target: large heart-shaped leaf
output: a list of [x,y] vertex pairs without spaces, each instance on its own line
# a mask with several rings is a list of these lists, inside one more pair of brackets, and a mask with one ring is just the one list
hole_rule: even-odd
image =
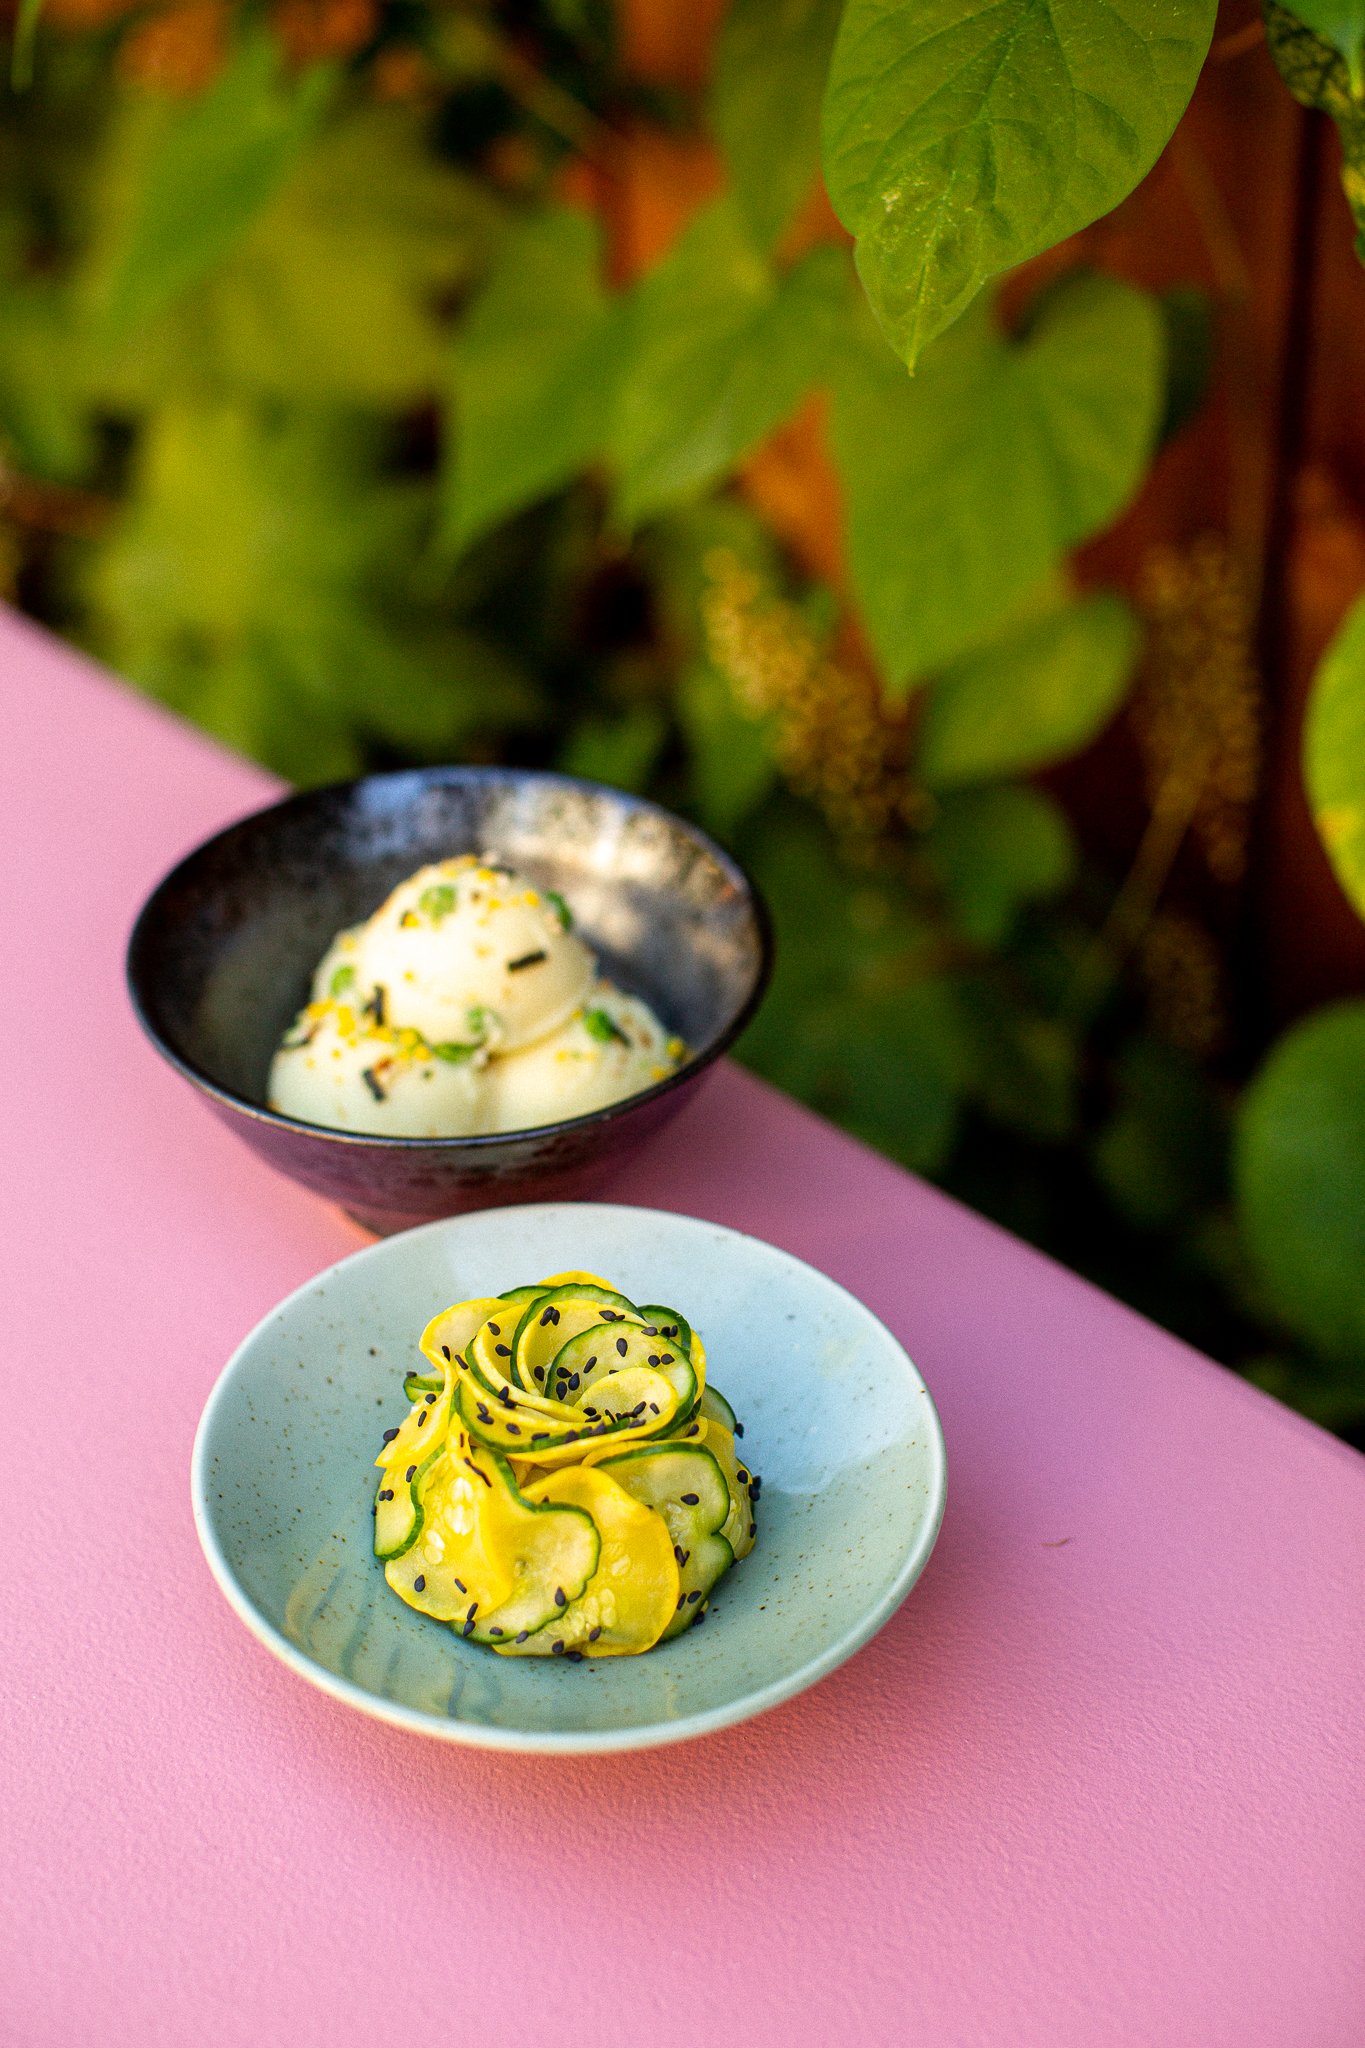
[[833,442],[846,500],[848,559],[866,622],[889,684],[902,687],[980,644],[1051,571],[1065,551],[1113,521],[1141,482],[1154,444],[1164,401],[1165,328],[1154,300],[1114,280],[1084,275],[1051,293],[1030,333],[1016,343],[995,330],[982,310],[940,341],[911,381],[874,334],[841,350],[834,369]]
[[1304,773],[1315,821],[1340,884],[1361,916],[1365,918],[1365,601],[1356,603],[1319,666],[1308,704],[1304,730]]
[[878,318],[896,350],[912,367],[924,345],[959,315],[988,278],[1057,243],[1113,208],[1144,176],[1165,145],[1193,89],[1212,34],[1216,0],[849,0],[834,53],[824,113],[824,158],[828,190],[842,221],[856,237],[858,267]]
[[1365,1362],[1365,1090],[1365,1002],[1345,1002],[1319,1011],[1294,1027],[1274,1049],[1240,1105],[1235,1158],[1237,1200],[1243,1232],[1271,1306],[1290,1327],[1330,1357]]

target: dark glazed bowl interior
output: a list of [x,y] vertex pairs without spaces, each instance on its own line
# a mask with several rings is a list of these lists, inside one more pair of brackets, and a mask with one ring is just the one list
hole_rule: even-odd
[[[444,766],[376,776],[296,796],[239,822],[199,847],[156,888],[138,919],[128,950],[128,981],[137,1014],[158,1049],[206,1094],[214,1109],[270,1163],[383,1231],[477,1206],[589,1192],[668,1119],[753,1013],[767,981],[772,943],[762,902],[742,869],[699,829],[656,806],[613,789],[545,772]],[[685,1039],[690,1055],[677,1074],[618,1105],[533,1131],[451,1139],[366,1136],[303,1124],[265,1108],[266,1077],[278,1039],[307,996],[313,968],[337,930],[368,917],[397,883],[423,864],[462,853],[495,852],[570,901],[578,929],[611,979],[649,1002],[667,1029]]]

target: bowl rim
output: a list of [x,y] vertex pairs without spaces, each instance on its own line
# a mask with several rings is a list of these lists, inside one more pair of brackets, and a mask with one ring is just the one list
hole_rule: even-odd
[[[695,1080],[732,1045],[756,1013],[771,980],[774,954],[773,920],[762,892],[744,865],[701,826],[653,800],[602,782],[549,769],[450,763],[380,771],[299,791],[248,812],[197,843],[161,876],[145,898],[131,928],[124,959],[125,981],[132,1009],[147,1038],[172,1067],[212,1100],[260,1125],[353,1148],[377,1148],[393,1152],[493,1151],[516,1139],[543,1138],[604,1125]],[[750,990],[732,1019],[712,1040],[661,1081],[593,1111],[515,1130],[447,1136],[419,1136],[351,1131],[306,1122],[254,1102],[225,1085],[167,1039],[150,1015],[146,962],[152,927],[165,899],[194,865],[213,849],[288,811],[305,811],[321,799],[351,795],[366,787],[406,779],[429,783],[532,781],[599,793],[680,827],[692,835],[737,885],[751,908],[758,936],[758,963]]]
[[824,1284],[882,1330],[923,1399],[928,1437],[931,1493],[928,1508],[891,1584],[834,1642],[780,1678],[673,1721],[643,1723],[623,1730],[527,1730],[463,1721],[388,1700],[316,1661],[279,1630],[241,1585],[218,1537],[210,1504],[209,1441],[215,1419],[242,1361],[266,1329],[314,1288],[356,1263],[393,1256],[397,1244],[472,1223],[474,1216],[442,1217],[356,1250],[307,1279],[271,1308],[237,1345],[216,1378],[196,1426],[190,1465],[191,1508],[196,1533],[210,1572],[229,1606],[250,1632],[279,1661],[317,1689],[383,1724],[465,1747],[524,1754],[599,1754],[670,1746],[741,1724],[804,1692],[840,1668],[888,1622],[914,1588],[937,1544],[947,1503],[947,1451],[944,1430],[932,1392],[899,1337],[861,1298],[816,1266],[766,1239],[688,1212],[656,1209],[640,1204],[549,1202],[510,1205],[498,1214],[540,1215],[598,1210],[701,1227],[816,1274]]

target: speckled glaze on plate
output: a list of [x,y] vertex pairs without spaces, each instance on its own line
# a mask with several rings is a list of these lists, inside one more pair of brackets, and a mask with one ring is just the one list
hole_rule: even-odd
[[[248,1336],[224,1369],[203,1413],[193,1452],[192,1503],[203,1550],[226,1598],[254,1634],[291,1669],[347,1704],[406,1729],[489,1748],[568,1753],[644,1747],[691,1738],[752,1716],[803,1690],[844,1662],[890,1617],[924,1568],[943,1516],[946,1468],[942,1433],[928,1390],[901,1346],[864,1305],[819,1272],[762,1241],[683,1215],[605,1204],[543,1204],[477,1212],[393,1236],[342,1261],[291,1295]],[[416,1337],[430,1316],[450,1303],[572,1267],[602,1272],[634,1298],[666,1301],[694,1321],[706,1340],[710,1374],[745,1422],[744,1452],[764,1478],[757,1546],[719,1585],[705,1626],[641,1657],[598,1660],[509,1659],[457,1639],[450,1629],[408,1610],[389,1590],[371,1550],[371,1509],[379,1435],[406,1412],[400,1377],[417,1360]]]

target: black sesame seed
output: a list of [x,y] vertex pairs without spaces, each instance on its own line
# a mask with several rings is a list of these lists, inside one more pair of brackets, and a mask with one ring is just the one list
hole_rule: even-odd
[[490,1321],[487,1326],[494,1335],[500,1335],[501,1331],[500,1326],[494,1322]]
[[511,1354],[510,1347],[499,1344],[495,1346],[495,1355],[503,1357],[510,1357]]
[[537,1365],[534,1369],[534,1377],[539,1381],[543,1381],[544,1377],[544,1368]]
[[507,1433],[521,1435],[521,1429],[519,1425],[509,1420],[506,1424]]
[[685,1566],[690,1558],[690,1551],[683,1551],[680,1563]]
[[406,1470],[405,1477],[409,1483],[414,1478],[417,1468],[415,1463],[409,1465]]
[[583,1661],[583,1652],[576,1650],[571,1650],[566,1653],[567,1661],[571,1661],[578,1663]]
[[473,1619],[467,1619],[465,1622],[461,1631],[462,1636],[467,1637],[473,1632],[475,1624]]
[[749,1527],[749,1535],[750,1539],[754,1538],[756,1534],[756,1525],[752,1520]]
[[553,1308],[547,1308],[539,1320],[542,1328],[551,1324],[555,1315]]
[[452,1354],[449,1346],[443,1345],[441,1348],[443,1355],[449,1363],[451,1360]]
[[647,1360],[648,1365],[652,1367],[658,1367],[660,1363],[660,1359],[658,1354],[650,1354]]
[[628,1351],[628,1340],[623,1337],[616,1339],[616,1347],[618,1354],[624,1357]]
[[566,1606],[567,1602],[565,1593],[562,1588],[556,1588],[554,1597],[556,1606],[562,1608]]
[[683,1493],[680,1498],[683,1504],[691,1506],[699,1504],[699,1495],[694,1492],[692,1493]]
[[651,1401],[648,1405],[653,1414],[658,1415],[660,1411],[657,1404]]
[[548,1432],[544,1431],[532,1432],[531,1441],[542,1441],[548,1436]]
[[598,1639],[601,1633],[601,1626],[595,1626],[589,1631],[588,1641],[594,1641]]
[[743,1424],[737,1421],[734,1426],[733,1435],[741,1439],[744,1434],[744,1428]]
[[490,1627],[490,1634],[494,1636],[502,1636],[505,1632],[500,1626],[494,1625]]
[[419,1429],[424,1425],[427,1418],[427,1413],[424,1409],[417,1417],[417,1426]]
[[738,1475],[740,1481],[747,1484],[749,1479],[749,1475],[746,1469],[742,1465],[737,1467]]
[[685,1563],[685,1556],[680,1546],[674,1545],[674,1556],[680,1568]]
[[425,1575],[418,1575],[414,1580],[414,1590],[420,1592],[424,1590],[426,1584]]
[[674,1354],[668,1353],[661,1354],[661,1364],[665,1366],[674,1362]]
[[695,1604],[700,1598],[700,1590],[693,1590],[687,1594],[686,1598],[689,1604]]
[[557,1639],[552,1644],[552,1654],[559,1655],[564,1652],[565,1646],[563,1639]]
[[384,1500],[392,1500],[394,1497],[394,1488],[380,1490],[379,1499]]
[[478,1610],[478,1601],[472,1602],[468,1610],[467,1618],[472,1621],[476,1615]]
[[603,1308],[602,1315],[604,1321],[617,1321],[622,1319],[621,1313],[608,1308]]
[[428,1406],[436,1404],[437,1396],[435,1393],[428,1392],[425,1396],[425,1401]]
[[686,1596],[680,1592],[677,1603],[677,1608],[681,1608],[685,1603]]
[[660,1334],[657,1325],[642,1325],[642,1334],[649,1336],[654,1336]]
[[455,1585],[462,1593],[467,1593],[467,1588],[464,1583],[458,1577],[453,1580]]
[[391,1428],[383,1431],[383,1441],[386,1443],[393,1441],[399,1432],[397,1428]]
[[544,949],[539,949],[520,956],[514,960],[507,962],[507,972],[517,972],[545,961],[548,956]]
[[583,1370],[585,1373],[594,1368],[598,1362],[597,1356],[593,1355],[586,1360]]
[[699,1432],[699,1424],[693,1423],[686,1432],[688,1436],[696,1436]]
[[528,1639],[529,1631],[521,1630],[515,1638],[515,1642],[519,1644],[523,1643]]

